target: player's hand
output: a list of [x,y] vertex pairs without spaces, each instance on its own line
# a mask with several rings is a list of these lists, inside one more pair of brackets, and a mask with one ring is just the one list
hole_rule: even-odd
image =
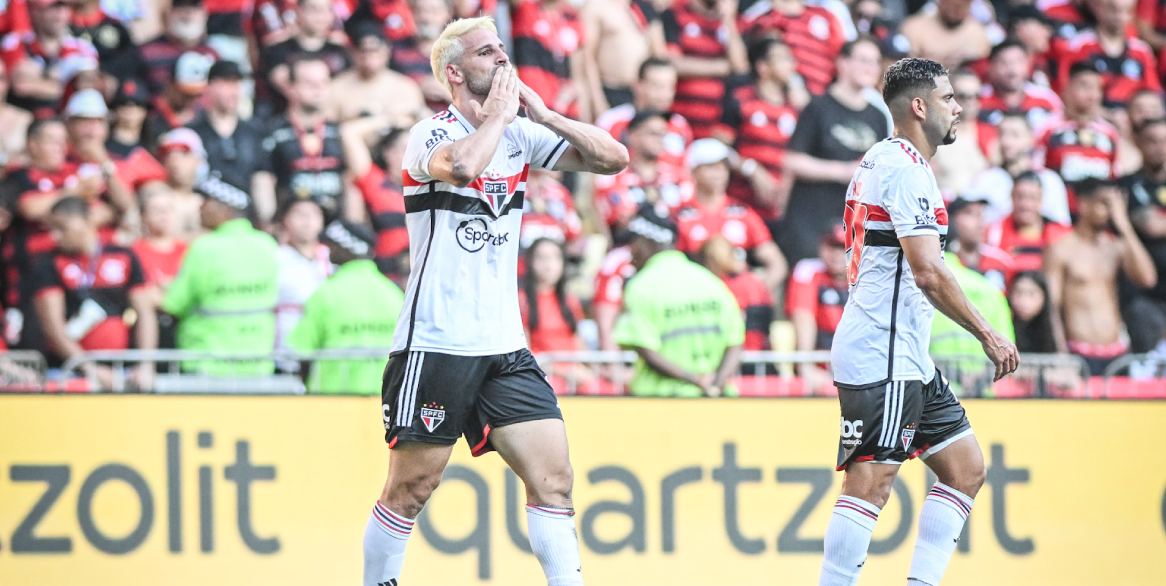
[[518,78],[514,66],[506,65],[501,67],[493,77],[491,90],[484,103],[479,103],[475,100],[471,100],[470,105],[474,113],[480,120],[485,121],[500,117],[505,124],[509,124],[517,115],[519,105]]
[[547,123],[554,113],[545,103],[539,95],[520,80],[518,80],[518,88],[520,100],[522,104],[526,109],[527,117],[533,122],[540,124]]
[[982,342],[984,351],[995,367],[994,382],[1015,371],[1019,365],[1019,356],[1016,346],[994,330],[991,330],[989,337]]

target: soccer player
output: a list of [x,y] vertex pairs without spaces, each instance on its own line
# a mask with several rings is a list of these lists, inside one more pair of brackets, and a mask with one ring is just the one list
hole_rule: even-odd
[[942,243],[947,231],[947,213],[929,163],[939,146],[952,143],[961,111],[945,69],[934,61],[909,57],[894,64],[885,73],[883,95],[895,121],[893,137],[877,143],[864,156],[849,187],[846,199],[849,297],[834,338],[832,359],[842,415],[837,469],[845,471],[842,489],[827,529],[820,586],[848,586],[857,582],[880,510],[887,503],[900,463],[919,455],[938,477],[921,508],[918,536],[908,579],[908,586],[938,586],[985,475],[983,457],[962,407],[928,355],[930,326],[936,308],[974,335],[995,367],[995,381],[1016,370],[1019,360],[1015,345],[1003,338],[972,306],[943,261]]
[[[517,283],[520,219],[529,168],[614,174],[628,165],[628,151],[602,129],[570,120],[553,111],[518,78],[490,17],[457,20],[447,26],[432,48],[433,73],[454,97],[450,108],[412,127],[403,164],[404,193],[412,269],[383,384],[383,418],[391,454],[387,481],[368,522],[364,540],[364,586],[395,585],[399,579],[407,542],[415,519],[438,484],[458,436],[465,435],[475,457],[494,449],[525,483],[530,544],[552,586],[583,584],[571,500],[572,476],[565,429],[553,391],[527,348],[519,309]],[[526,106],[527,118],[516,118],[520,103]]]

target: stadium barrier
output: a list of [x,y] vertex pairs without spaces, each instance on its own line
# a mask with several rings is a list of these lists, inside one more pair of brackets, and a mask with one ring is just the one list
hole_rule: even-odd
[[[359,585],[362,534],[388,467],[376,397],[85,395],[0,395],[0,584],[11,586],[115,585],[120,586]],[[563,397],[561,402],[571,443],[577,528],[587,583],[614,586],[740,586],[816,583],[825,529],[842,476],[833,470],[838,438],[838,406],[833,399],[672,399]],[[987,479],[944,581],[945,586],[1020,584],[1036,586],[1160,586],[1166,582],[1166,468],[1166,444],[1149,440],[1166,420],[1166,402],[996,401],[970,399],[965,403],[986,457]],[[527,543],[521,484],[495,454],[473,459],[461,443],[412,537],[401,583],[420,586],[545,584]],[[876,529],[861,583],[865,586],[902,585],[910,563],[919,509],[932,479],[917,461],[905,464]]]

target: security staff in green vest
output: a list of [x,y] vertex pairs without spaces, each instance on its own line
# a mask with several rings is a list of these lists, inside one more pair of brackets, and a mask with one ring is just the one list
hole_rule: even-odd
[[[990,396],[992,391],[990,384],[992,372],[986,368],[991,365],[982,360],[982,344],[963,328],[938,311],[932,324],[929,352],[935,361],[940,364],[953,389],[959,394],[981,386],[983,395]],[[957,254],[949,251],[945,253],[945,263],[973,306],[978,310],[988,323],[1009,341],[1015,341],[1011,310],[1003,293],[987,278],[973,270],[963,266]],[[954,239],[949,229],[949,250]],[[956,359],[972,357],[971,361]]]
[[308,353],[321,350],[368,349],[384,348],[385,356],[378,358],[344,359],[322,359],[301,371],[307,373],[308,392],[333,394],[342,393],[375,394],[381,392],[382,376],[395,329],[404,301],[404,295],[400,288],[380,273],[372,258],[377,238],[372,231],[360,225],[337,220],[330,223],[320,236],[320,241],[329,247],[332,261],[340,265],[332,276],[315,291],[305,304],[303,316],[290,335],[289,344],[298,351]]
[[[277,244],[271,236],[254,228],[246,216],[252,200],[247,193],[213,175],[202,182],[195,189],[203,198],[200,214],[202,225],[211,231],[190,244],[181,269],[165,295],[161,309],[179,319],[177,349],[239,355],[255,355],[269,352],[274,348],[275,332],[274,310],[277,300]],[[273,363],[268,360],[237,361],[219,360],[192,360],[183,362],[182,370],[218,375],[260,375],[273,373]]]
[[624,313],[617,322],[613,337],[622,347],[634,349],[639,357],[630,386],[632,395],[693,397],[704,396],[736,396],[736,390],[730,383],[731,376],[737,371],[745,335],[744,318],[734,297],[722,281],[712,273],[673,248],[678,231],[674,223],[650,205],[644,205],[626,227],[631,236],[630,250],[637,273],[627,284],[624,294]]

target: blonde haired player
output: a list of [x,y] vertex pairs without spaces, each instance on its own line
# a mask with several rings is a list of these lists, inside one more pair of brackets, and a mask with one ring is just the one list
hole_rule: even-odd
[[[527,348],[518,307],[517,284],[518,238],[528,171],[533,168],[615,174],[628,165],[628,151],[605,131],[555,114],[518,78],[490,17],[457,20],[448,25],[433,47],[431,61],[435,77],[451,91],[452,106],[412,127],[402,167],[412,269],[382,388],[382,413],[391,454],[387,481],[369,519],[364,538],[364,586],[397,586],[414,520],[438,484],[458,437],[465,436],[474,456],[495,450],[525,483],[530,544],[551,586],[583,585],[571,498],[572,476],[565,429],[554,393]],[[527,118],[516,118],[520,104],[525,106]]]

